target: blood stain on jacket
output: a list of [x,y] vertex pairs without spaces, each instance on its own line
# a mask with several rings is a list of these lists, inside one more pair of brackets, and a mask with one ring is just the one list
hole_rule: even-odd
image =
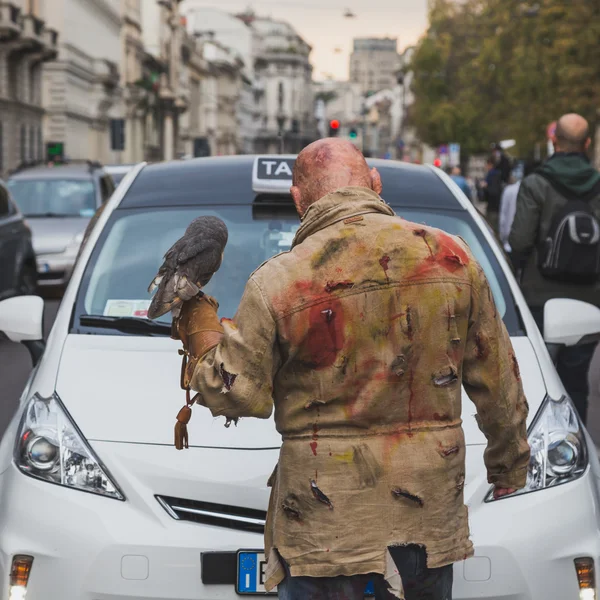
[[389,264],[391,260],[388,254],[384,255],[380,258],[379,263],[383,270],[387,281],[389,282],[390,281],[388,273],[389,268]]

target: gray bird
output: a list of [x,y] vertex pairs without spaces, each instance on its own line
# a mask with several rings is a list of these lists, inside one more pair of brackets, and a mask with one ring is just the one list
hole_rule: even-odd
[[151,293],[158,288],[148,310],[148,319],[156,319],[171,310],[176,318],[181,310],[181,304],[197,295],[210,280],[221,265],[223,254],[228,238],[228,229],[221,219],[211,216],[201,216],[192,221],[181,238],[165,254],[163,263],[147,290]]

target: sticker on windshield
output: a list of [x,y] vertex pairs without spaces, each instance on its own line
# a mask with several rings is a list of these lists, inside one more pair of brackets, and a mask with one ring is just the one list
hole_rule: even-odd
[[150,300],[143,300],[109,299],[106,303],[104,311],[104,316],[123,317],[133,317],[146,318],[147,316]]

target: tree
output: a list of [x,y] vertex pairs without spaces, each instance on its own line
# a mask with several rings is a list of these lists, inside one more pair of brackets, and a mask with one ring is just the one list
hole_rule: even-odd
[[415,96],[415,105],[411,113],[412,122],[422,140],[432,145],[455,141],[461,143],[467,153],[486,151],[490,143],[505,138],[517,139],[517,152],[524,156],[531,154],[537,144],[544,142],[547,124],[566,112],[578,112],[588,119],[593,129],[597,124],[600,99],[600,3],[594,0],[545,0],[530,4],[521,0],[469,0],[462,4],[444,0],[433,0],[430,4],[429,29],[418,45],[411,64],[414,74],[412,90]]

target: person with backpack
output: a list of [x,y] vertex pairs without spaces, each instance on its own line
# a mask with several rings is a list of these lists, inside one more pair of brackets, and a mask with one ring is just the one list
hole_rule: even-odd
[[[545,302],[553,298],[570,298],[600,306],[600,175],[591,164],[586,154],[591,142],[589,126],[584,118],[576,114],[567,114],[559,119],[553,141],[556,152],[540,168],[524,179],[519,189],[516,212],[509,239],[516,268],[523,268],[522,290],[539,327],[543,332],[543,311]],[[560,349],[557,366],[558,372],[584,423],[586,419],[588,390],[587,375],[595,345],[595,343]]]

